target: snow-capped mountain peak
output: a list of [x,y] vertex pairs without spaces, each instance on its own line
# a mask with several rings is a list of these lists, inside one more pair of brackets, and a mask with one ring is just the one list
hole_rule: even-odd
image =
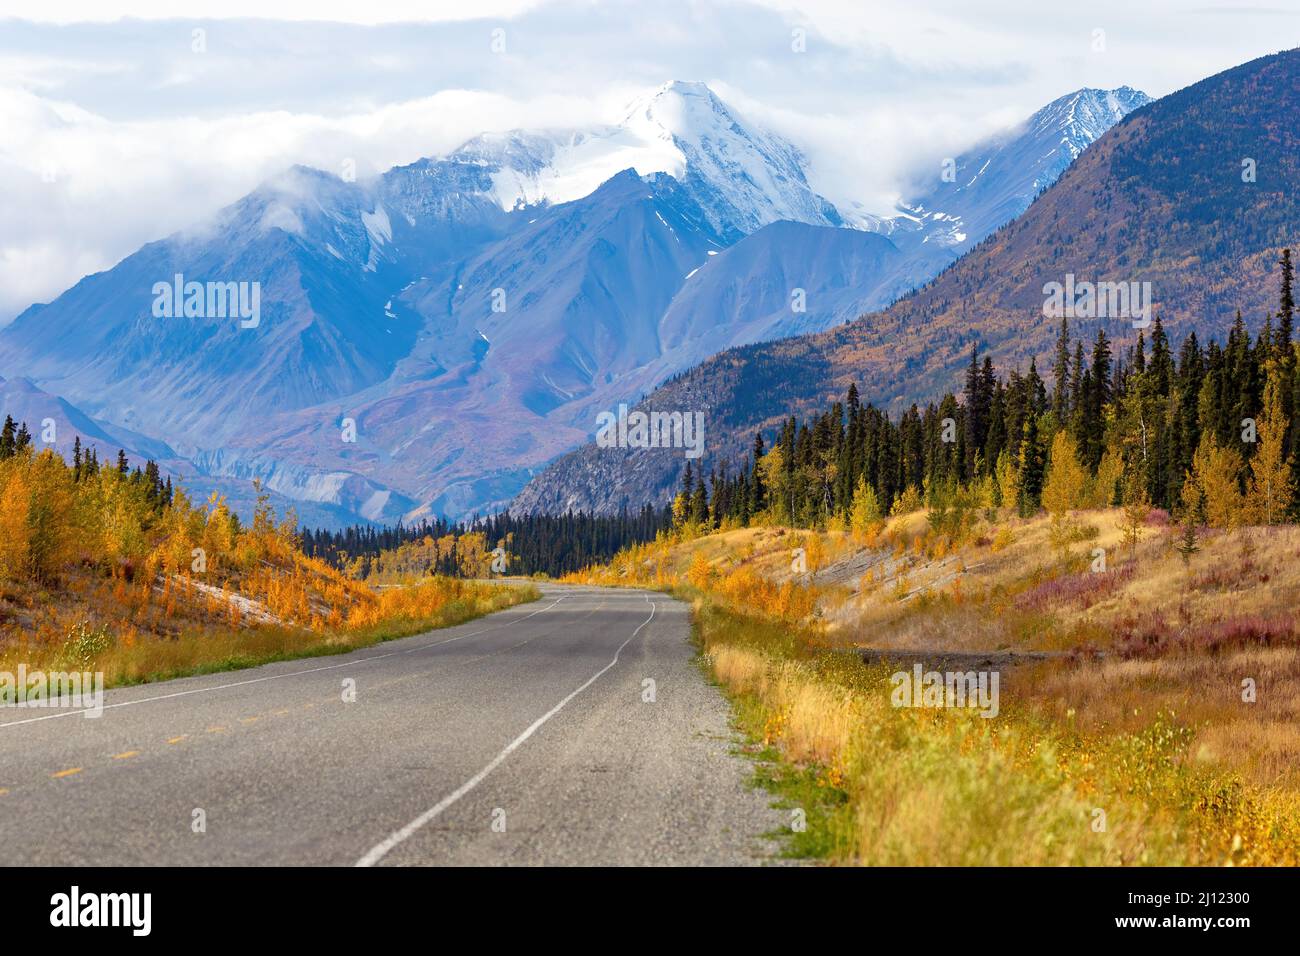
[[886,234],[897,242],[931,244],[961,252],[973,245],[1003,223],[1021,214],[1041,191],[1053,183],[1084,150],[1135,109],[1151,101],[1146,94],[1126,86],[1110,90],[1083,88],[1056,98],[1013,129],[979,143],[954,160],[945,161],[946,173],[938,177],[938,166],[914,196],[900,203],[895,217],[873,217],[858,209],[847,213],[853,226]]
[[[801,152],[788,141],[740,117],[703,82],[671,81],[630,103],[621,126],[648,141],[671,142],[684,158],[685,183],[698,183],[706,196],[701,205],[712,226],[727,238],[737,238],[733,231],[746,235],[773,221],[786,220],[822,225],[843,225],[837,210],[809,187],[805,175],[806,162]],[[680,180],[684,177],[666,170]]]
[[1135,109],[1151,101],[1149,96],[1128,86],[1123,86],[1112,90],[1084,88],[1061,97],[1041,109],[1031,117],[1028,125],[1031,133],[1059,131],[1061,143],[1073,159],[1114,124]]
[[[701,82],[673,80],[636,97],[626,105],[619,127],[637,131],[647,138],[673,142],[677,140],[695,141],[710,130],[722,127],[743,127],[738,119],[707,85]],[[752,131],[746,131],[750,137],[754,135]]]
[[740,118],[703,82],[671,81],[632,100],[616,124],[582,129],[531,131],[518,130],[477,136],[451,154],[451,160],[482,165],[490,174],[492,198],[505,210],[541,204],[556,204],[582,198],[619,172],[630,169],[647,179],[663,173],[680,183],[718,238],[731,242],[771,222],[783,219],[821,225],[841,225],[835,208],[807,185],[802,153],[789,142]]

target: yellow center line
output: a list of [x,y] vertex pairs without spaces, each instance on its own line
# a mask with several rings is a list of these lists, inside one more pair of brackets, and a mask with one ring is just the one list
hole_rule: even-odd
[[273,712],[273,716],[282,716],[286,715],[290,713],[290,709],[282,709]]
[[63,770],[52,774],[52,777],[57,778],[64,778],[81,772],[82,768],[78,767]]
[[0,796],[2,796],[6,795],[10,792],[9,789],[5,788],[0,788]]
[[250,724],[257,721],[260,718],[257,716],[250,717],[240,718],[240,722],[246,724]]
[[184,734],[168,739],[167,744],[176,744],[185,740],[188,736],[187,734]]
[[141,752],[137,750],[130,750],[114,755],[113,758],[118,760],[131,758],[138,755]]
[[220,725],[216,725],[211,727],[207,728],[207,733],[218,733],[225,732],[226,728]]

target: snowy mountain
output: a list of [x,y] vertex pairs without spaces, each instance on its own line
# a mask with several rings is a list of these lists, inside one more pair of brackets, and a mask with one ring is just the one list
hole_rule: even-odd
[[[642,409],[689,408],[705,413],[711,430],[703,468],[744,461],[759,430],[768,440],[791,415],[805,420],[843,398],[852,383],[863,400],[895,416],[961,387],[974,343],[1001,370],[1050,367],[1060,324],[1042,316],[1043,285],[1069,273],[1150,282],[1166,333],[1175,342],[1190,334],[1223,342],[1243,315],[1256,332],[1277,306],[1278,263],[1300,217],[1300,51],[1290,50],[1237,66],[1137,109],[1083,150],[1081,144],[1112,116],[1145,98],[1130,91],[1085,91],[1052,104],[1012,136],[967,156],[953,192],[967,205],[926,207],[954,211],[969,221],[978,212],[1014,209],[1065,161],[1070,166],[1020,215],[930,283],[887,309],[826,332],[725,351],[665,384],[644,399]],[[605,513],[672,500],[684,466],[680,451],[601,448],[593,441],[555,461],[517,497],[511,509],[520,514],[581,510]],[[1137,333],[1124,320],[1072,319],[1071,333],[1086,341],[1103,329],[1119,349],[1132,344]],[[1245,155],[1274,171],[1266,188],[1242,181],[1235,171]],[[914,240],[919,247],[945,227],[936,217]]]
[[835,207],[810,188],[805,177],[805,158],[793,145],[741,119],[703,83],[672,81],[632,101],[618,125],[582,130],[483,134],[452,153],[449,160],[479,165],[490,172],[492,196],[506,211],[533,205],[562,203],[585,197],[618,172],[631,169],[644,178],[662,174],[679,182],[704,213],[705,221],[720,242],[730,243],[769,223],[782,220],[834,226],[843,224]]
[[[426,158],[360,183],[295,166],[216,215],[205,227],[149,243],[106,272],[86,277],[50,304],[32,306],[0,333],[0,374],[31,381],[0,396],[17,409],[29,388],[64,404],[69,428],[84,419],[99,439],[158,456],[196,492],[238,493],[253,477],[315,521],[388,521],[433,512],[455,516],[502,507],[544,465],[590,436],[597,413],[637,398],[724,348],[829,328],[891,301],[932,277],[957,256],[952,243],[932,241],[906,217],[875,221],[876,230],[846,229],[840,213],[809,187],[799,149],[737,115],[701,83],[672,82],[635,99],[617,124],[578,130],[516,131],[478,136],[446,156]],[[1015,205],[1001,200],[1001,180],[1015,187],[1065,167],[1064,147],[1032,124],[1007,142],[960,196],[957,215],[982,223]],[[155,287],[180,281],[258,287],[261,311],[255,322],[201,307],[159,315]],[[1076,142],[1082,143],[1104,116],[1080,99]]]
[[899,204],[898,215],[886,218],[858,215],[853,224],[888,236],[902,247],[923,242],[962,252],[1022,213],[1042,190],[1051,185],[1087,147],[1130,112],[1152,101],[1146,94],[1125,86],[1113,90],[1081,89],[1054,100],[1016,128],[981,143],[925,178],[911,198]]

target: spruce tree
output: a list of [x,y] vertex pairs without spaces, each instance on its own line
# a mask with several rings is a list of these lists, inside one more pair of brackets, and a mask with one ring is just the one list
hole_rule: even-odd
[[695,485],[691,498],[690,515],[691,522],[702,527],[706,526],[709,521],[709,503],[703,475],[703,468],[697,470]]
[[1182,557],[1185,566],[1189,566],[1192,555],[1200,551],[1196,529],[1195,517],[1189,509],[1183,523],[1183,528],[1179,543],[1176,547]]
[[980,366],[976,347],[972,344],[971,359],[966,378],[964,420],[961,451],[962,473],[967,480],[974,479],[976,458],[983,447],[987,434],[989,406],[992,397],[985,392],[985,379]]
[[1086,402],[1083,431],[1085,446],[1083,451],[1085,464],[1094,471],[1099,464],[1104,450],[1104,410],[1111,398],[1111,351],[1109,341],[1103,329],[1099,328],[1093,349],[1092,362],[1089,372],[1089,393],[1086,397]]
[[1020,479],[1018,509],[1022,517],[1030,517],[1040,509],[1045,465],[1045,452],[1038,428],[1037,417],[1031,414],[1025,419],[1020,449],[1019,466]]
[[1054,377],[1053,410],[1059,427],[1067,424],[1069,412],[1070,359],[1068,319],[1062,316],[1058,338],[1053,373]]
[[15,438],[16,430],[16,425],[11,416],[6,416],[5,422],[2,431],[0,431],[0,460],[13,457],[16,449],[16,442]]
[[[1279,326],[1273,343],[1278,367],[1276,371],[1283,415],[1286,424],[1283,446],[1285,459],[1293,463],[1300,459],[1300,429],[1295,420],[1300,407],[1300,374],[1297,369],[1293,333],[1295,303],[1293,293],[1293,263],[1290,248],[1285,248],[1279,263],[1281,267],[1279,313]],[[1294,518],[1300,518],[1300,468],[1292,473],[1292,486],[1287,492],[1292,504],[1290,515]]]
[[1278,315],[1279,325],[1275,345],[1279,353],[1289,358],[1291,353],[1294,311],[1293,284],[1293,266],[1290,248],[1284,248],[1280,262],[1281,272],[1280,306]]

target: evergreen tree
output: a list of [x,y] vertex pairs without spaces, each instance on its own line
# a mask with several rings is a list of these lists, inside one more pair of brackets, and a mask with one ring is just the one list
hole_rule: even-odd
[[1278,315],[1279,325],[1275,345],[1280,354],[1289,358],[1292,354],[1291,350],[1293,331],[1294,308],[1293,285],[1293,266],[1290,248],[1284,248],[1280,262],[1281,269],[1280,286],[1280,306]]
[[1085,405],[1083,425],[1083,439],[1081,452],[1085,464],[1094,471],[1099,465],[1104,449],[1104,409],[1111,399],[1111,388],[1110,384],[1112,355],[1109,342],[1103,329],[1099,329],[1093,348],[1092,361],[1088,377],[1089,392],[1085,398]]
[[1053,369],[1054,380],[1053,401],[1053,411],[1058,425],[1065,425],[1068,421],[1070,410],[1069,406],[1070,394],[1070,359],[1068,319],[1062,316]]
[[16,450],[16,424],[10,415],[6,417],[3,429],[0,433],[0,460],[13,457]]
[[706,526],[709,522],[709,506],[707,493],[701,468],[696,474],[695,485],[691,496],[690,515],[691,522],[699,526]]
[[1200,551],[1196,529],[1195,517],[1189,512],[1183,522],[1183,528],[1179,543],[1176,547],[1182,557],[1185,566],[1189,565],[1192,555]]
[[1027,517],[1037,512],[1041,505],[1041,496],[1044,478],[1044,464],[1045,454],[1037,423],[1037,416],[1029,414],[1024,423],[1020,448],[1019,467],[1019,493],[1018,510],[1021,515]]

